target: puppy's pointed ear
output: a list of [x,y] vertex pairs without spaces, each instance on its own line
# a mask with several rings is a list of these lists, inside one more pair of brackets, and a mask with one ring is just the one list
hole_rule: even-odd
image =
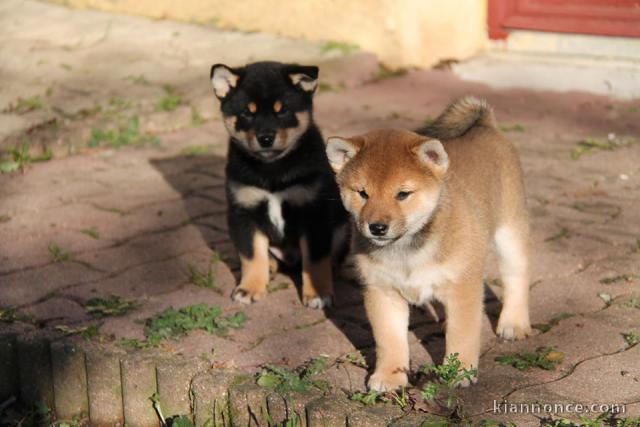
[[237,71],[223,64],[217,64],[212,66],[210,74],[210,78],[212,83],[215,95],[221,100],[225,98],[233,88],[237,86],[240,76]]
[[294,65],[287,67],[287,74],[293,85],[308,93],[312,93],[316,90],[318,83],[318,78],[319,68],[316,66],[305,66]]
[[343,168],[358,152],[361,148],[363,144],[362,139],[354,138],[331,137],[327,139],[326,149],[326,153],[330,164],[335,173],[339,173]]
[[420,161],[429,167],[438,178],[442,177],[448,169],[449,165],[449,158],[441,142],[436,139],[429,139],[422,142],[413,149]]

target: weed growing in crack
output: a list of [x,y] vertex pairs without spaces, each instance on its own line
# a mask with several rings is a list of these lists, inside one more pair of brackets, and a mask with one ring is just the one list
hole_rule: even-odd
[[510,124],[512,125],[506,124],[501,124],[499,127],[502,132],[515,132],[522,133],[526,132],[526,128],[521,124],[515,123],[517,124]]
[[170,112],[175,110],[178,106],[182,104],[183,100],[174,87],[170,85],[164,85],[163,87],[165,94],[158,102],[155,107],[155,111],[159,112],[160,111]]
[[375,83],[391,78],[400,77],[406,75],[409,71],[405,68],[392,69],[384,65],[380,64],[375,76],[371,79],[370,83]]
[[26,323],[34,323],[35,321],[33,315],[29,314],[21,314],[16,312],[15,309],[9,308],[0,308],[0,322],[9,323],[23,322]]
[[599,280],[600,283],[605,284],[611,284],[621,282],[632,282],[639,277],[637,275],[627,274],[623,274],[621,275],[613,276],[604,278]]
[[567,238],[571,237],[571,233],[570,232],[567,228],[563,227],[562,227],[560,231],[554,235],[553,235],[549,237],[544,240],[546,242],[556,241]]
[[631,308],[640,309],[640,299],[636,298],[632,298],[628,300],[621,303],[620,302],[620,307],[625,308]]
[[630,332],[623,334],[626,343],[628,348],[630,348],[640,343],[640,334],[634,331],[630,331]]
[[228,335],[229,330],[242,328],[247,319],[244,313],[240,312],[227,316],[222,316],[222,310],[218,307],[210,307],[205,304],[198,304],[179,309],[169,308],[145,321],[145,340],[129,339],[122,339],[119,344],[124,347],[142,348],[155,347],[165,340],[178,339],[193,330],[203,330],[211,334],[222,336]]
[[349,43],[334,41],[329,41],[323,45],[321,49],[322,53],[325,53],[333,51],[338,51],[344,55],[346,55],[355,51],[359,50],[359,46],[357,44]]
[[609,134],[607,139],[588,138],[578,143],[578,146],[571,151],[570,156],[571,160],[577,160],[586,154],[595,151],[612,151],[625,146],[630,146],[639,142],[639,141],[632,139],[623,139],[618,137],[614,134]]
[[112,316],[122,316],[134,309],[138,308],[140,304],[134,299],[123,299],[119,296],[111,295],[109,297],[103,298],[90,298],[85,305],[85,309],[93,318],[100,318]]
[[595,418],[591,418],[583,416],[578,417],[579,423],[565,418],[557,418],[553,416],[547,417],[540,420],[540,426],[545,427],[628,427],[640,427],[640,417],[636,418],[620,418],[617,414],[613,414],[609,412],[604,412]]
[[190,416],[186,415],[174,415],[169,417],[165,417],[163,413],[160,401],[160,396],[156,393],[152,393],[154,394],[148,398],[152,402],[152,406],[158,417],[162,427],[193,427],[194,425]]
[[281,282],[276,284],[270,285],[268,285],[267,289],[267,293],[274,293],[289,288],[289,284],[286,282]]
[[477,376],[477,369],[474,368],[470,369],[465,368],[460,360],[459,360],[457,352],[448,356],[441,365],[433,364],[424,365],[418,371],[423,374],[431,374],[435,376],[436,382],[428,382],[422,389],[421,396],[425,401],[438,403],[445,402],[445,406],[449,409],[452,409],[459,405],[460,401],[455,390],[459,385],[471,383]]
[[48,250],[52,257],[54,262],[66,262],[73,261],[73,256],[70,252],[65,250],[56,244],[52,243],[48,245]]
[[293,392],[307,392],[314,388],[324,392],[329,391],[330,385],[326,380],[314,378],[325,370],[327,361],[326,357],[320,357],[311,360],[303,365],[292,370],[282,367],[270,364],[264,365],[262,371],[257,375],[256,382],[259,386],[270,388],[281,394],[285,394]]
[[194,145],[192,146],[188,146],[181,150],[181,154],[192,157],[198,156],[202,156],[206,155],[211,152],[213,147],[210,145]]
[[9,105],[3,112],[6,113],[13,113],[21,115],[37,110],[44,108],[44,104],[40,96],[37,95],[26,98],[19,97],[16,102]]
[[540,347],[534,352],[522,352],[496,357],[495,360],[502,365],[511,366],[521,371],[529,370],[534,367],[546,370],[554,370],[556,366],[562,362],[564,358],[564,353],[556,350],[552,347]]
[[48,161],[52,159],[53,155],[52,151],[49,148],[43,155],[37,156],[32,156],[30,153],[30,143],[24,140],[22,143],[15,147],[8,150],[9,158],[4,160],[0,161],[0,173],[11,173],[19,170],[24,171],[26,166],[32,163]]
[[349,399],[353,401],[358,402],[366,406],[376,405],[374,404],[388,402],[388,398],[386,398],[384,394],[374,390],[371,390],[367,392],[356,392],[350,395]]
[[91,228],[89,228],[80,230],[80,232],[96,240],[100,239],[100,234],[98,229],[94,227]]
[[58,325],[54,327],[54,330],[61,332],[67,336],[76,335],[81,335],[84,339],[89,340],[93,338],[98,335],[98,325],[89,325],[81,327],[72,327],[65,325]]
[[341,357],[336,360],[337,363],[348,363],[358,367],[366,369],[368,365],[365,358],[359,350],[354,352],[348,353]]
[[555,316],[547,323],[536,324],[532,325],[532,327],[539,330],[543,333],[546,333],[554,327],[558,325],[560,321],[570,318],[575,316],[575,314],[564,312]]
[[151,84],[143,74],[138,74],[140,75],[130,75],[124,78],[126,80],[134,84],[143,85],[147,86]]
[[191,123],[192,127],[199,127],[203,124],[204,124],[205,120],[196,107],[192,106],[191,109]]
[[215,274],[214,269],[218,261],[212,258],[209,263],[206,272],[202,273],[197,268],[190,264],[187,266],[189,282],[199,287],[208,289],[212,290],[220,295],[224,294],[215,282]]
[[131,116],[125,125],[114,129],[104,129],[96,128],[92,129],[90,140],[88,142],[88,147],[99,147],[107,145],[113,148],[120,148],[124,146],[135,145],[140,146],[150,143],[154,145],[159,145],[161,140],[157,137],[149,134],[142,134],[140,131],[140,124],[138,116]]

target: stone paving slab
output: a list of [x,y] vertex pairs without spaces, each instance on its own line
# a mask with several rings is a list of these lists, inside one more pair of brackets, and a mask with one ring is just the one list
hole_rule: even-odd
[[[492,413],[493,400],[627,404],[627,416],[640,416],[637,363],[638,347],[622,335],[640,331],[640,144],[590,152],[573,161],[570,154],[584,138],[640,138],[640,105],[588,94],[501,90],[461,80],[445,70],[411,70],[390,78],[374,78],[379,69],[374,57],[361,51],[349,56],[323,50],[321,45],[257,34],[241,34],[182,24],[80,11],[34,2],[9,0],[0,4],[0,73],[9,84],[0,89],[0,123],[5,123],[0,148],[12,147],[25,136],[31,139],[33,156],[51,147],[55,159],[28,165],[23,172],[0,175],[0,306],[0,326],[0,373],[12,380],[0,383],[0,404],[15,395],[28,403],[44,398],[61,418],[82,410],[97,424],[158,425],[148,397],[156,390],[169,415],[191,412],[199,426],[213,416],[228,424],[253,416],[264,425],[268,415],[283,421],[297,415],[309,425],[416,425],[443,414],[401,410],[391,403],[367,407],[347,399],[354,392],[363,391],[376,357],[358,283],[339,280],[335,307],[324,312],[303,308],[294,277],[279,272],[272,278],[267,299],[247,308],[233,303],[229,296],[238,279],[238,260],[227,235],[223,182],[226,136],[206,77],[212,62],[240,63],[260,58],[320,63],[323,85],[316,97],[316,117],[325,135],[349,135],[379,127],[417,127],[440,112],[451,99],[468,94],[486,98],[495,108],[498,121],[520,149],[526,180],[532,227],[531,317],[539,329],[532,338],[516,343],[502,342],[494,334],[502,292],[493,256],[487,268],[486,308],[479,384],[457,393],[463,402],[459,413],[471,419],[513,420],[518,425],[540,425],[535,415]],[[241,311],[248,320],[222,337],[198,330],[151,348],[144,348],[145,322],[171,307],[178,309],[199,304],[220,308],[224,317]],[[293,369],[320,356],[328,358],[324,374],[333,391],[287,399],[255,384],[255,375],[268,363]],[[435,304],[438,320],[426,311],[413,309],[409,334],[413,371],[425,363],[441,363],[444,352],[443,308]],[[160,145],[95,148],[86,146],[93,128],[110,125],[137,116],[142,130],[160,138]],[[550,346],[564,353],[564,360],[551,372],[535,368],[523,371],[497,363],[496,357]],[[134,308],[117,316],[92,317],[87,308],[91,298],[134,300]],[[46,106],[20,115],[5,108],[28,96],[39,96]],[[170,83],[183,99],[174,111],[154,111]],[[197,271],[212,288],[198,287],[192,271]],[[87,384],[77,381],[81,365],[89,374]],[[349,362],[358,352],[364,363]]]

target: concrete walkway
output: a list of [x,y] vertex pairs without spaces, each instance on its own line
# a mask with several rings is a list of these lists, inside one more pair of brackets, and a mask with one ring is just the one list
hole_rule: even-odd
[[[529,403],[627,404],[624,417],[640,417],[640,208],[640,100],[622,102],[587,93],[495,89],[460,79],[448,71],[424,70],[393,74],[381,69],[372,55],[260,34],[229,33],[205,27],[67,9],[31,1],[6,0],[0,6],[0,116],[2,168],[19,170],[0,175],[0,379],[0,417],[18,412],[12,396],[28,404],[44,400],[59,420],[81,415],[93,425],[158,425],[149,397],[157,391],[165,415],[193,415],[198,426],[213,418],[241,425],[299,419],[312,425],[385,425],[418,425],[423,421],[451,413],[423,403],[414,389],[404,405],[384,404],[365,406],[348,398],[363,389],[373,360],[373,343],[357,283],[341,282],[335,308],[323,313],[302,307],[292,279],[280,274],[273,278],[266,300],[245,308],[228,299],[237,279],[237,260],[226,234],[223,166],[227,140],[208,82],[208,66],[217,62],[236,64],[264,58],[320,64],[322,82],[316,100],[316,118],[325,135],[349,135],[379,127],[416,127],[438,114],[450,100],[470,93],[489,100],[505,132],[519,146],[525,171],[533,233],[532,319],[538,334],[520,343],[501,342],[493,332],[500,306],[501,289],[493,259],[487,272],[488,291],[479,384],[456,393],[459,404],[454,415],[469,420],[512,420],[519,425],[538,425],[547,414],[495,413],[494,402]],[[326,395],[315,386],[307,393],[280,393],[256,384],[255,375],[268,363],[293,369],[321,356],[327,361],[319,377],[331,385]],[[444,349],[443,323],[416,309],[411,318],[412,370],[432,361],[441,363]],[[214,328],[177,333],[181,314],[167,308],[183,309],[200,304],[220,309]],[[503,357],[553,346],[555,369],[516,369]],[[554,415],[576,419],[578,415],[566,412]]]

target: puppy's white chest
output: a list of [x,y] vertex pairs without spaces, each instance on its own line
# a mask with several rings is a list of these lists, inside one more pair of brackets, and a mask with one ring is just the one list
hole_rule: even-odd
[[235,182],[230,182],[229,186],[232,196],[237,204],[246,208],[253,208],[264,202],[267,202],[267,212],[270,221],[281,236],[284,235],[285,221],[282,214],[282,205],[285,201],[294,206],[300,206],[309,203],[315,199],[319,193],[321,184],[317,182],[307,186],[303,185],[294,185],[278,192],[270,192],[264,189],[258,187],[245,185]]
[[369,259],[365,263],[361,263],[361,272],[365,279],[367,285],[376,286],[390,287],[396,290],[409,302],[416,305],[423,305],[433,299],[439,288],[453,277],[451,269],[445,264],[433,262],[431,260],[410,258],[402,259],[386,259],[379,262]]

